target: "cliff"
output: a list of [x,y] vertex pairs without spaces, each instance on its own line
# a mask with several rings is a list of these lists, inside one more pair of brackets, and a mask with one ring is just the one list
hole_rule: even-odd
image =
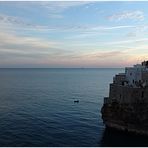
[[103,122],[108,127],[114,128],[120,130],[137,133],[137,134],[148,135],[148,61],[144,62],[143,61],[141,65],[140,64],[134,65],[134,67],[125,68],[125,73],[121,73],[116,75],[113,79],[113,83],[110,84],[109,97],[105,97],[103,106],[101,110]]
[[102,113],[102,118],[106,126],[109,127],[115,128],[119,130],[127,131],[132,132],[139,134],[144,134],[148,135],[148,104],[142,103],[125,104],[120,104],[117,102],[111,102],[113,103],[104,104],[101,111]]

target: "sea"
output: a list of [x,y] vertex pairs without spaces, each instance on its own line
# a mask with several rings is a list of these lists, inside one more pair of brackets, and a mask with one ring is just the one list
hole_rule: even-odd
[[147,137],[134,135],[113,130],[106,129],[101,117],[101,108],[103,104],[103,98],[109,95],[109,83],[111,83],[115,74],[124,72],[124,69],[118,68],[50,68],[36,69],[38,68],[31,69],[11,68],[9,69],[0,69],[0,146],[3,147],[19,147],[59,147],[81,147],[126,146],[148,146],[148,142]]

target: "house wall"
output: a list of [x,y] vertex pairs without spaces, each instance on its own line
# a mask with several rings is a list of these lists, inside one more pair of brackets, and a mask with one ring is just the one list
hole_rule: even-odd
[[148,90],[147,86],[146,88],[135,88],[127,86],[125,86],[114,84],[110,84],[110,86],[109,101],[111,102],[115,100],[117,100],[117,102],[122,103],[135,103],[139,101],[147,102],[148,104]]
[[119,74],[115,76],[113,80],[114,83],[117,84],[122,85],[122,82],[126,80],[125,73],[124,75],[122,74],[123,75]]
[[126,72],[125,75],[126,73],[126,78],[129,82],[129,86],[130,85],[134,86],[136,81],[138,82],[142,80],[142,75],[141,77],[142,73],[142,69],[139,67],[129,67],[131,68],[126,68]]

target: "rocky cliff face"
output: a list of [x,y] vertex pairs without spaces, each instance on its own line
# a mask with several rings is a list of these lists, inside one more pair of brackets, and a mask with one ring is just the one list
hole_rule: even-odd
[[104,124],[108,127],[115,128],[119,130],[127,131],[137,133],[137,134],[148,135],[148,103],[141,102],[131,103],[132,104],[126,103],[128,104],[124,103],[123,104],[116,102],[110,102],[112,103],[108,103],[104,104],[101,110],[102,116],[102,120],[103,118]]

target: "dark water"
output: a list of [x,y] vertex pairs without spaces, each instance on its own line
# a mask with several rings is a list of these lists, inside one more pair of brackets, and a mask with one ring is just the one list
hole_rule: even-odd
[[[139,137],[125,134],[105,129],[101,119],[100,109],[103,103],[103,97],[108,95],[109,83],[112,82],[112,78],[116,73],[123,72],[123,69],[0,69],[0,146],[66,146],[131,146],[148,146],[148,142],[145,137]],[[74,103],[74,100],[79,100],[79,103]]]

